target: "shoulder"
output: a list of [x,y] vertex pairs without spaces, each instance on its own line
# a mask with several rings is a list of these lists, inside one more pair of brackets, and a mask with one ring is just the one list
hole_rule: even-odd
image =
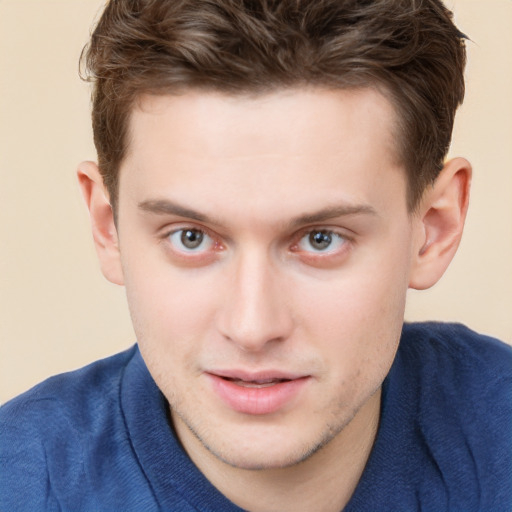
[[123,370],[134,353],[134,347],[128,350],[90,364],[80,369],[51,377],[22,394],[9,401],[0,408],[0,425],[7,423],[16,423],[22,420],[25,426],[29,419],[36,420],[53,421],[55,415],[59,409],[65,410],[73,414],[74,418],[80,417],[98,404],[97,398],[101,397],[103,402],[110,398],[115,400],[115,389]]
[[507,510],[512,503],[512,443],[510,432],[512,421],[512,348],[496,339],[478,334],[461,325],[455,324],[426,323],[405,325],[399,351],[399,356],[407,384],[416,388],[415,396],[417,401],[416,429],[433,468],[431,478],[424,480],[424,492],[428,495],[434,488],[436,496],[440,495],[438,486],[429,487],[425,482],[439,480],[440,486],[449,489],[447,493],[455,503],[467,503],[467,510]]
[[459,377],[466,376],[469,381],[477,381],[483,378],[494,380],[508,379],[512,378],[512,347],[492,337],[479,334],[460,324],[428,322],[404,324],[400,345],[399,354],[410,364],[420,366],[422,370],[432,371],[439,374],[446,370],[448,376],[455,370]]
[[[0,407],[0,471],[5,485],[0,493],[0,509],[17,510],[19,495],[25,496],[23,510],[38,509],[53,510],[59,507],[54,494],[65,495],[68,489],[83,487],[85,476],[84,461],[93,432],[108,431],[108,423],[114,421],[115,411],[118,407],[119,382],[125,367],[134,355],[135,348],[93,363],[81,369],[50,378]],[[66,479],[52,479],[53,474],[66,475]],[[63,489],[54,489],[60,485]]]
[[417,398],[424,412],[425,418],[436,418],[437,414],[445,427],[449,422],[450,418],[460,423],[458,431],[474,432],[475,436],[482,438],[482,433],[505,428],[512,419],[512,347],[494,338],[478,334],[464,326],[459,324],[422,323],[420,324],[405,324],[397,358],[404,380],[417,391]]

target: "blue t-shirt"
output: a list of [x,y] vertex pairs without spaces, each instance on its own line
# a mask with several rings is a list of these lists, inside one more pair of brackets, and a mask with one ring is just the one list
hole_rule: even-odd
[[[26,511],[241,511],[216,490],[192,463],[178,442],[169,419],[166,401],[150,376],[138,349],[134,348],[74,372],[51,378],[0,408],[0,510],[5,512]],[[360,481],[344,511],[511,512],[512,506],[512,349],[496,340],[476,334],[461,325],[430,324],[405,324],[397,356],[383,386],[380,424],[375,444]]]

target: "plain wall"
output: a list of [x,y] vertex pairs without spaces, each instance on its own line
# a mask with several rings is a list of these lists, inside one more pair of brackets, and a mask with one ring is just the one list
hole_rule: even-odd
[[[91,25],[104,2],[97,0],[0,0],[0,403],[53,374],[75,368],[129,346],[135,342],[122,289],[110,284],[101,276],[95,255],[86,211],[79,194],[75,176],[76,165],[82,160],[95,158],[90,127],[89,88],[78,78],[78,59]],[[466,156],[474,165],[473,193],[466,231],[458,254],[442,281],[428,292],[410,292],[407,320],[436,319],[462,322],[477,330],[512,342],[512,0],[451,0],[447,5],[453,9],[460,29],[471,37],[468,47],[467,97],[458,117],[450,156]]]

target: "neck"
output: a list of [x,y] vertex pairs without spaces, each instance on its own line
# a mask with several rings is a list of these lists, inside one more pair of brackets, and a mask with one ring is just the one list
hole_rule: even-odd
[[194,436],[179,436],[191,459],[211,483],[231,501],[242,508],[251,512],[300,512],[305,511],[338,512],[343,509],[352,495],[359,481],[371,451],[376,435],[378,426],[381,394],[379,389],[362,407],[347,426],[330,442],[306,460],[294,466],[276,469],[256,470],[249,470],[232,467],[211,454]]

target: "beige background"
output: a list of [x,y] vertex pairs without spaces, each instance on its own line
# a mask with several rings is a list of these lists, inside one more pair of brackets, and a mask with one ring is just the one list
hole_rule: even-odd
[[[89,88],[78,79],[77,61],[91,24],[103,2],[99,0],[0,0],[0,403],[50,375],[76,367],[129,346],[135,341],[125,303],[123,290],[105,281],[99,272],[89,231],[87,215],[78,192],[74,171],[79,160],[95,158],[89,125]],[[407,319],[438,319],[463,322],[475,329],[499,337],[512,344],[512,0],[449,0],[448,4],[455,12],[458,26],[474,40],[468,45],[469,59],[466,102],[458,117],[451,155],[464,155],[472,161],[475,171],[472,203],[465,236],[458,255],[441,283],[428,292],[411,292]]]

